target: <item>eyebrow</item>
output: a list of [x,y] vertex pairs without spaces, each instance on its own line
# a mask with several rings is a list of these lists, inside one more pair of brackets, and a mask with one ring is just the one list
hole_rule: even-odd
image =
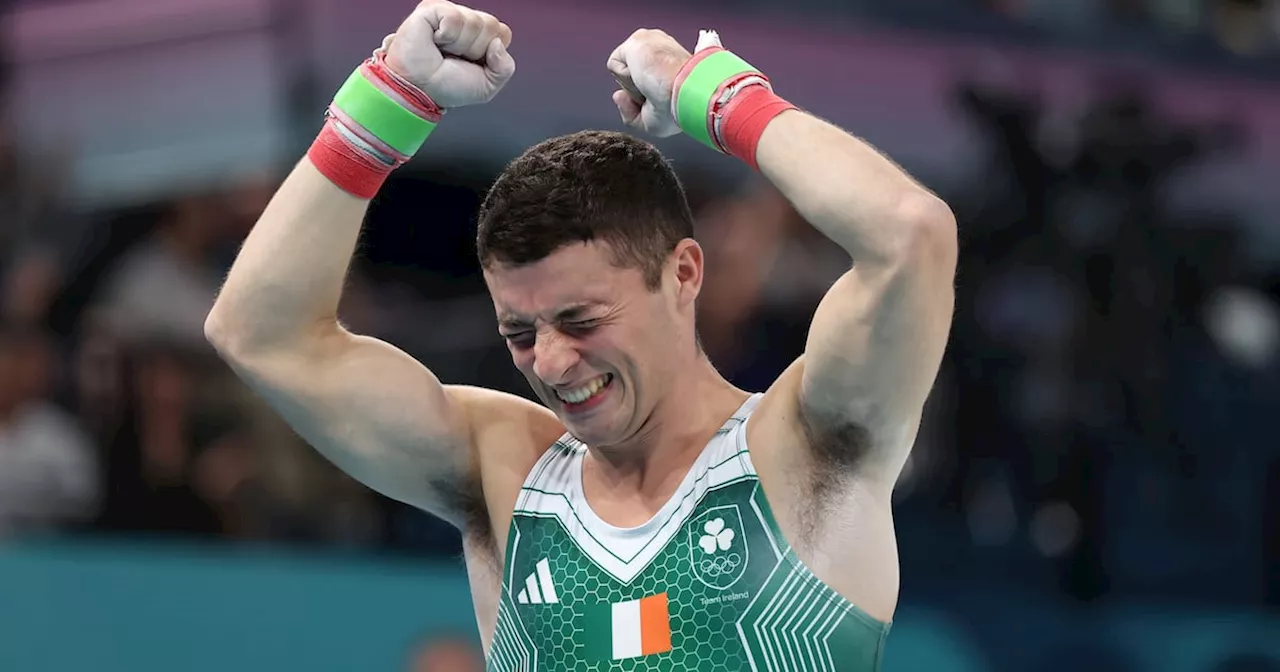
[[[554,322],[568,322],[580,320],[593,309],[601,305],[597,302],[586,302],[568,306],[556,312]],[[508,313],[499,318],[500,326],[510,329],[525,328],[532,326],[533,321],[513,314]]]

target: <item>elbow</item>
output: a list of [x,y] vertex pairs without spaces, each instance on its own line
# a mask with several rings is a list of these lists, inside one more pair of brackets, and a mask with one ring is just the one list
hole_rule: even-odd
[[219,299],[206,317],[203,328],[205,338],[221,359],[238,368],[251,368],[251,363],[274,358],[282,353],[314,354],[334,344],[333,336],[346,333],[335,319],[318,321],[306,326],[286,326],[255,314],[246,314]]
[[204,320],[203,330],[206,340],[223,360],[232,363],[243,360],[255,350],[261,350],[269,342],[261,327],[253,328],[253,319],[233,305],[229,304],[225,298],[220,296]]
[[203,330],[205,338],[218,354],[225,359],[231,359],[238,347],[238,343],[244,341],[243,334],[237,334],[237,329],[231,326],[233,322],[226,314],[228,310],[218,302],[211,310],[204,321]]
[[954,213],[944,201],[930,193],[920,193],[905,199],[900,208],[900,226],[904,233],[899,251],[899,261],[911,265],[922,265],[954,275],[958,254],[958,229]]

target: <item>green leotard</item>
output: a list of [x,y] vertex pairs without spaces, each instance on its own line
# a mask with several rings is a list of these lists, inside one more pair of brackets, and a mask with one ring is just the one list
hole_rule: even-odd
[[669,502],[649,522],[637,528],[619,529],[600,520],[585,502],[580,473],[586,446],[567,435],[547,451],[530,473],[517,500],[508,541],[496,630],[488,655],[488,672],[653,671],[687,672],[790,671],[874,672],[878,670],[889,625],[871,618],[818,579],[801,562],[783,536],[762,490],[746,445],[746,420],[761,397],[755,394],[719,429]]

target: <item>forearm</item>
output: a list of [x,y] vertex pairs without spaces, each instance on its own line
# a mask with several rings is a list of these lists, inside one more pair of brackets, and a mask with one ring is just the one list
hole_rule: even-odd
[[206,323],[206,333],[220,349],[246,350],[293,346],[319,327],[336,326],[337,310],[349,262],[354,250],[368,202],[345,192],[321,174],[308,159],[303,159],[283,183],[246,239]]
[[855,262],[890,263],[909,250],[915,236],[933,223],[950,221],[950,215],[945,205],[899,167],[869,144],[822,120],[797,110],[780,113],[766,126],[757,146],[756,157],[760,170],[797,209],[804,218],[848,252]]

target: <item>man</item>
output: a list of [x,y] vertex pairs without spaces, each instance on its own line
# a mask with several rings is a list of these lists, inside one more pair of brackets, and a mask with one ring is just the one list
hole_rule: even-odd
[[474,672],[484,669],[484,663],[480,658],[479,652],[472,642],[462,637],[446,634],[441,636],[437,636],[418,642],[410,653],[408,672]]
[[952,311],[956,234],[949,208],[865,143],[777,98],[762,75],[705,35],[695,57],[659,30],[639,30],[614,50],[606,65],[624,87],[612,96],[626,124],[662,136],[682,131],[757,167],[812,224],[849,252],[855,264],[831,289],[815,315],[805,353],[762,395],[728,385],[699,350],[694,324],[704,260],[680,183],[653,146],[619,133],[588,132],[548,140],[513,161],[494,184],[480,212],[478,247],[486,281],[512,358],[545,406],[489,390],[446,385],[393,346],[344,330],[334,315],[367,202],[387,173],[414,153],[446,109],[489,101],[514,73],[509,28],[490,15],[439,0],[424,1],[335,97],[326,129],[271,202],[240,253],[206,325],[207,335],[239,373],[328,458],[375,490],[438,515],[461,528],[478,622],[490,670],[710,669],[876,670],[897,599],[898,573],[890,500],[944,350]]
[[100,492],[95,447],[74,418],[50,400],[57,345],[39,327],[0,321],[0,542],[13,535],[36,534],[92,519],[100,503]]

